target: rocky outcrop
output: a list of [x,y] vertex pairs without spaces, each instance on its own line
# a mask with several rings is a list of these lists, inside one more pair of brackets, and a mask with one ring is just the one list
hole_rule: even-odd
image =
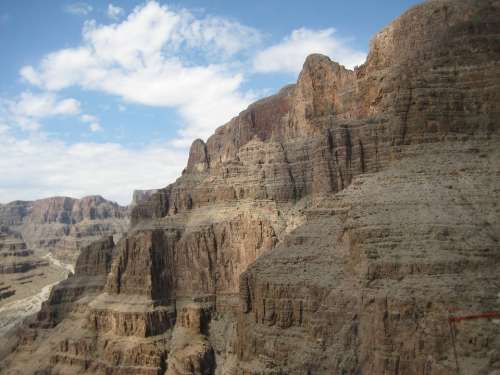
[[114,245],[113,236],[102,239],[82,248],[75,266],[75,274],[70,276],[53,288],[47,301],[43,303],[40,311],[37,315],[37,325],[45,327],[50,327],[55,325],[61,321],[75,306],[73,304],[83,296],[91,296],[103,291],[107,275],[110,270],[112,255]]
[[133,195],[132,201],[129,207],[133,207],[140,203],[143,203],[149,199],[152,195],[158,191],[158,189],[152,189],[148,190],[134,190]]
[[215,363],[213,349],[206,335],[207,317],[207,312],[201,305],[190,303],[181,307],[178,313],[176,324],[173,333],[171,343],[171,350],[168,357],[168,367],[165,375],[182,375],[186,374],[201,375],[209,375],[214,373]]
[[23,273],[41,266],[47,266],[48,262],[33,256],[34,252],[28,249],[25,243],[20,236],[14,233],[10,233],[8,230],[4,232],[0,232],[0,274],[4,274]]
[[209,162],[207,150],[207,147],[204,141],[200,139],[196,139],[192,144],[190,149],[188,163],[185,172],[190,173],[198,173],[207,171],[209,168]]
[[[495,312],[500,311],[499,289],[500,177],[500,3],[492,0],[432,0],[411,9],[374,37],[366,64],[351,72],[322,55],[308,56],[296,85],[288,86],[274,96],[258,101],[218,130],[206,141],[194,141],[186,170],[178,180],[132,208],[131,227],[125,238],[114,246],[106,279],[100,291],[84,292],[70,301],[68,311],[53,329],[39,330],[37,320],[23,330],[16,351],[1,363],[6,374],[36,366],[47,373],[220,374],[424,374],[428,375],[485,374],[500,372],[500,337]],[[82,258],[103,272],[106,251],[101,248],[99,254]],[[73,276],[78,279],[87,272],[85,266]],[[481,318],[460,321],[469,315]],[[48,302],[56,311],[58,303]]]
[[0,204],[0,227],[5,230],[10,226],[18,225],[22,225],[23,219],[27,216],[30,206],[30,202],[22,201],[15,201],[8,204]]

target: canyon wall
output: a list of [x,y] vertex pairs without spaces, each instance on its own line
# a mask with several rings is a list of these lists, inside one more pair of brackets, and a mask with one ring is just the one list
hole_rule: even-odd
[[66,278],[73,270],[76,259],[80,253],[80,249],[104,236],[113,235],[119,239],[128,229],[128,208],[122,207],[99,196],[89,196],[79,200],[65,197],[56,197],[32,201],[16,201],[0,206],[0,336],[7,329],[15,325],[26,316],[35,313],[53,285]]
[[[278,375],[285,374],[413,374],[417,375],[500,374],[500,325],[493,317],[500,311],[500,2],[496,0],[432,0],[410,9],[374,37],[366,63],[351,71],[321,55],[309,55],[296,84],[287,86],[274,96],[256,102],[218,130],[207,141],[197,140],[192,144],[187,167],[176,182],[135,203],[131,213],[131,226],[126,236],[114,244],[110,237],[82,251],[73,277],[54,288],[42,311],[18,329],[18,340],[0,363],[3,373],[70,374],[74,373],[199,375],[204,374]],[[475,315],[483,318],[459,321],[455,318]]]
[[128,209],[105,199],[100,196],[89,196],[81,199],[76,199],[65,197],[55,197],[42,199],[34,201],[17,201],[0,205],[0,226],[7,228],[12,232],[19,233],[30,248],[40,250],[49,251],[57,257],[71,263],[75,262],[79,252],[79,248],[88,244],[104,236],[116,234],[119,238],[128,229]]

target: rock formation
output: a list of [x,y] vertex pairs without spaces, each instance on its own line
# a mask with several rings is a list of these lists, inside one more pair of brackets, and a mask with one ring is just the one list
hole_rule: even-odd
[[[218,130],[206,142],[194,141],[185,173],[175,182],[133,207],[129,233],[113,247],[111,240],[98,243],[82,253],[74,277],[56,287],[41,312],[18,331],[19,340],[1,363],[3,373],[69,374],[74,373],[201,375],[206,374],[379,374],[404,375],[500,374],[500,322],[492,318],[500,311],[500,2],[496,0],[432,0],[410,9],[374,37],[366,63],[352,72],[320,55],[308,56],[296,85],[287,86],[275,96],[258,101]],[[470,320],[453,319],[468,316],[483,317]]]
[[16,201],[0,206],[0,226],[7,226],[11,231],[19,233],[30,248],[49,251],[69,263],[74,263],[78,254],[79,248],[86,245],[104,236],[116,234],[118,237],[125,232],[128,226],[128,215],[127,208],[106,200],[100,196],[89,196],[81,199],[76,199],[65,197],[55,197],[31,201]]
[[118,239],[125,232],[128,225],[128,209],[106,200],[99,196],[90,196],[79,200],[65,197],[48,198],[32,202],[15,201],[0,207],[0,334],[27,316],[37,311],[42,301],[47,298],[50,287],[65,278],[72,269],[81,248],[104,236],[115,235]]
[[139,203],[143,203],[146,201],[154,194],[159,190],[157,189],[152,189],[148,190],[134,190],[133,192],[133,196],[132,201],[129,207],[132,208],[139,204]]

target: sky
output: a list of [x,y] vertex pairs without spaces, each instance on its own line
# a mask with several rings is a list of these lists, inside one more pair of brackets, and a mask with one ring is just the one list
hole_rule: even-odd
[[124,205],[130,203],[133,189],[161,188],[176,180],[186,164],[190,144],[197,138],[207,139],[217,127],[224,124],[254,101],[278,91],[284,85],[295,82],[307,55],[311,53],[323,53],[349,68],[364,64],[372,36],[418,0],[355,1],[325,0],[294,1],[271,0],[237,1],[232,0],[138,1],[1,0],[0,5],[0,203],[56,196],[80,197],[98,194]]

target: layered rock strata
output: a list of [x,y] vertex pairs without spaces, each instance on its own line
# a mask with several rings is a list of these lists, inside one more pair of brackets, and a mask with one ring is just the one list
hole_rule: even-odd
[[19,233],[30,248],[45,251],[49,251],[58,258],[69,263],[75,263],[80,247],[85,246],[98,239],[109,235],[116,235],[117,239],[125,232],[128,226],[128,208],[106,200],[100,196],[89,196],[81,199],[76,199],[64,197],[56,197],[43,199],[35,201],[16,201],[0,206],[0,226],[6,226],[12,231]]
[[137,205],[146,201],[154,194],[159,190],[157,189],[151,189],[149,190],[134,190],[133,193],[132,201],[129,208],[131,209]]
[[26,243],[22,240],[21,236],[14,233],[4,232],[0,233],[0,274],[5,275],[5,274],[24,273],[42,266],[47,266],[49,262],[45,261],[33,256],[34,252],[31,250],[27,249]]
[[37,312],[42,302],[48,297],[51,287],[56,283],[66,278],[69,272],[73,271],[75,261],[81,248],[98,239],[102,236],[113,235],[120,238],[128,226],[128,209],[106,200],[99,196],[90,196],[79,200],[62,197],[49,198],[31,202],[16,201],[5,205],[0,205],[0,319],[0,332],[14,325],[26,316]]
[[110,269],[111,262],[114,245],[113,236],[95,242],[81,249],[81,251],[75,266],[75,275],[71,274],[68,278],[57,285],[53,288],[47,301],[43,303],[41,310],[37,315],[36,324],[46,327],[50,327],[54,326],[62,320],[73,308],[74,303],[84,296],[89,297],[103,291],[107,275]]
[[[433,0],[409,10],[374,37],[366,63],[352,72],[320,55],[308,56],[296,85],[287,86],[275,96],[258,101],[219,129],[206,142],[194,141],[185,173],[175,182],[133,207],[130,232],[112,250],[100,248],[95,254],[111,254],[111,263],[103,286],[69,299],[64,318],[53,322],[52,329],[40,329],[40,319],[24,326],[14,352],[1,362],[5,373],[44,371],[48,373],[175,374],[424,374],[428,375],[495,374],[500,371],[500,331],[497,319],[485,318],[456,322],[453,318],[500,311],[500,147],[500,2],[491,0]],[[76,270],[76,280],[88,271]]]

